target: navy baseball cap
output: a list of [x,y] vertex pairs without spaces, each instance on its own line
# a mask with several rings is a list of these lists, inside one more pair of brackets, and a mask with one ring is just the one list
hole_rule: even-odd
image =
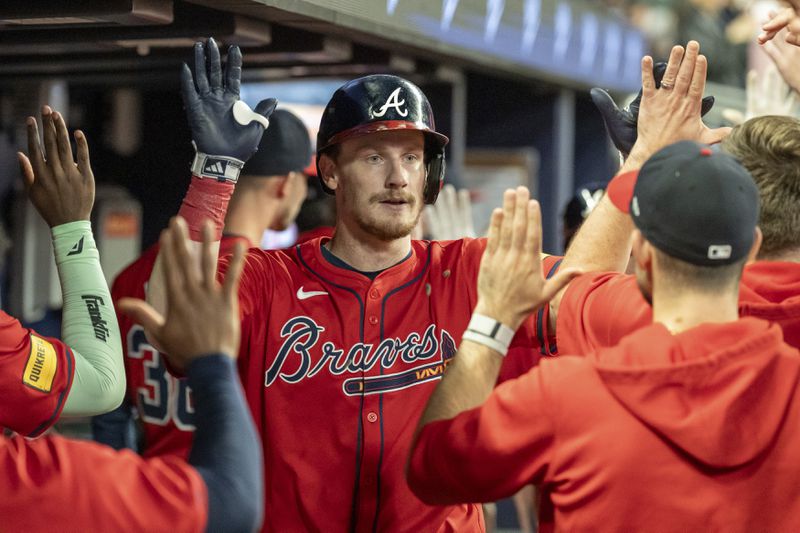
[[242,176],[250,175],[267,176],[285,175],[292,171],[303,172],[310,163],[312,154],[310,134],[300,118],[285,109],[276,109],[269,118],[269,126],[265,131],[259,144],[257,152],[247,161],[242,170]]
[[644,164],[639,173],[630,206],[630,212],[635,225],[649,242],[668,255],[695,265],[710,266],[731,264],[745,257],[753,244],[759,215],[759,194],[752,177],[733,157],[725,153],[691,141],[682,141],[661,149]]

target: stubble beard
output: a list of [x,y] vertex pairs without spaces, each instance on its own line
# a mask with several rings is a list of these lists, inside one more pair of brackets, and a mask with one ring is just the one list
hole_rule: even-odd
[[371,213],[357,213],[355,220],[360,229],[366,233],[384,241],[390,241],[406,237],[411,234],[418,222],[422,212],[422,208],[417,198],[409,197],[409,204],[410,210],[415,210],[414,216],[409,220],[404,217],[376,216]]

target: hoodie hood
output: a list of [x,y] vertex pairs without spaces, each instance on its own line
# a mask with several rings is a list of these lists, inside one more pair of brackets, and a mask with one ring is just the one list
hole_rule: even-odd
[[745,267],[740,288],[739,307],[741,316],[751,316],[775,322],[783,329],[785,342],[800,349],[800,263],[786,262],[758,261]]
[[781,327],[754,318],[746,318],[723,324],[704,324],[673,336],[662,324],[653,324],[627,337],[616,347],[597,352],[593,358],[597,372],[609,391],[629,412],[663,439],[704,465],[717,469],[738,467],[754,459],[767,449],[781,428],[800,377],[800,353],[783,343]]

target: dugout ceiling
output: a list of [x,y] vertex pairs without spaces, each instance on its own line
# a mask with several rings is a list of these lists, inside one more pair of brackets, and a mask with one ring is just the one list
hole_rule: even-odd
[[4,0],[0,5],[0,81],[5,83],[21,78],[62,77],[87,80],[113,78],[123,83],[171,77],[195,40],[212,34],[224,44],[237,44],[243,47],[246,75],[251,81],[300,77],[350,76],[379,71],[427,74],[437,73],[445,77],[452,68],[524,80],[542,80],[578,88],[594,82],[615,90],[631,90],[639,85],[639,59],[645,50],[642,35],[624,20],[586,0],[80,0]]

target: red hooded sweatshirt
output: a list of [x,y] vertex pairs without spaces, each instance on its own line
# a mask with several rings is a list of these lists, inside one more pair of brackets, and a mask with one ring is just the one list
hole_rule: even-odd
[[[652,323],[652,310],[641,294],[634,276],[615,273],[589,273],[574,279],[567,288],[558,311],[556,332],[558,352],[566,354],[583,354],[600,348],[613,346],[630,333]],[[800,263],[786,262],[758,261],[745,267],[740,285],[739,308],[741,316],[753,316],[775,322],[782,327],[785,341],[796,348],[800,348]]]
[[543,485],[545,505],[554,512],[542,517],[542,531],[800,531],[800,393],[800,353],[783,342],[780,327],[755,318],[745,318],[729,324],[705,324],[673,336],[662,324],[652,324],[625,338],[618,346],[581,357],[564,356],[545,360],[528,373],[495,389],[485,404],[451,419],[430,423],[421,432],[411,456],[408,476],[411,489],[426,503],[439,504],[498,500],[531,483]]

